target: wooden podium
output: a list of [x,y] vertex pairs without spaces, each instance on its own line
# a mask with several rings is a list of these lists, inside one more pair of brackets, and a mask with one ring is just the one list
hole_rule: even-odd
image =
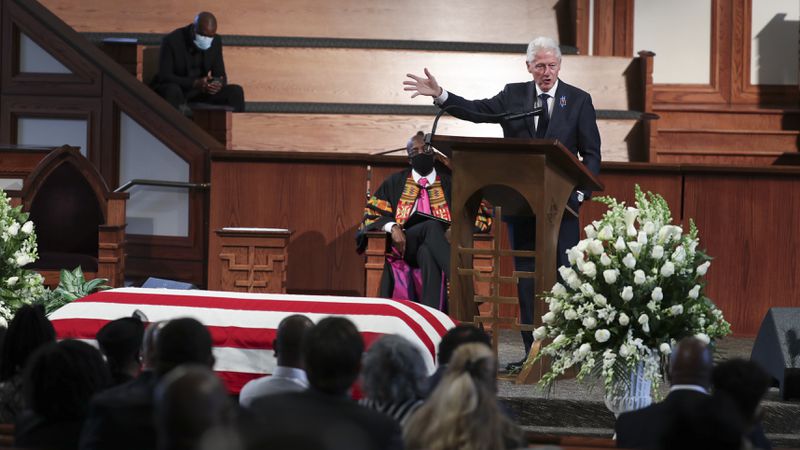
[[[500,283],[517,283],[520,278],[534,278],[537,292],[551,288],[556,281],[556,251],[560,223],[569,198],[574,188],[598,191],[604,187],[583,164],[557,140],[502,138],[476,138],[439,135],[433,138],[432,145],[450,157],[453,169],[452,203],[450,315],[459,321],[489,323],[521,330],[530,330],[540,325],[546,304],[540,298],[534,301],[533,309],[534,325],[521,325],[515,317],[502,317],[498,316],[499,304],[518,304],[518,297],[500,296]],[[500,248],[498,233],[504,226],[496,220],[494,249],[474,249],[472,227],[480,201],[484,198],[494,205],[496,219],[502,214],[513,215],[534,214],[536,227],[535,251],[516,251]],[[535,257],[537,269],[533,272],[515,272],[510,276],[499,276],[499,260],[501,256]],[[473,268],[473,256],[489,254],[494,260],[493,271],[488,276]],[[473,280],[490,282],[490,296],[475,296],[473,286]],[[492,313],[489,318],[476,315],[477,303],[492,302]],[[518,377],[519,382],[533,382],[539,378],[529,368]],[[498,332],[493,334],[493,345],[496,351]],[[529,359],[536,354],[532,348]]]

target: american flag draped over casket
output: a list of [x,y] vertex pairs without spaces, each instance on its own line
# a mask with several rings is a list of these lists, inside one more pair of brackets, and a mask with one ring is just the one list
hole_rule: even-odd
[[52,313],[50,318],[60,339],[71,338],[93,341],[97,331],[109,321],[131,315],[138,309],[152,322],[191,316],[207,326],[212,336],[216,361],[214,369],[224,381],[231,393],[237,393],[247,381],[271,373],[276,364],[271,345],[279,322],[290,314],[304,314],[314,322],[331,315],[346,317],[355,323],[367,345],[383,334],[398,334],[410,340],[420,349],[429,372],[434,371],[436,350],[441,337],[454,323],[447,315],[417,303],[376,298],[272,294],[253,294],[230,292],[129,288],[121,288],[96,293],[73,302]]

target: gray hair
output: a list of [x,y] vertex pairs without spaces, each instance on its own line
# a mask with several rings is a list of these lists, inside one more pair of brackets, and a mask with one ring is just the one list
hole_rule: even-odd
[[387,403],[398,403],[422,397],[422,386],[427,374],[424,362],[419,350],[408,340],[398,335],[384,335],[373,343],[365,354],[362,371],[362,387],[367,398],[375,401]]
[[558,59],[560,63],[562,55],[559,45],[554,39],[547,37],[541,36],[534,39],[528,44],[527,51],[527,62],[532,62],[536,54],[540,52],[549,52],[554,54]]

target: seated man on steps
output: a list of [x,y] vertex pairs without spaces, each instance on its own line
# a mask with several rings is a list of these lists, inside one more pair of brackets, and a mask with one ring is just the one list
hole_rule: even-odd
[[[447,222],[451,220],[449,205],[451,201],[451,179],[448,174],[438,173],[434,167],[433,149],[425,145],[423,132],[419,132],[406,143],[410,167],[388,177],[368,201],[357,236],[358,251],[362,252],[366,246],[366,232],[382,230],[390,233],[392,241],[392,255],[387,258],[387,265],[381,283],[381,296],[387,298],[416,300],[430,307],[446,311],[446,281],[450,275],[450,245],[446,235],[446,225],[436,220],[426,220],[407,228],[404,225],[416,210],[434,216]],[[489,231],[492,218],[482,203],[474,225],[481,232]]]
[[192,24],[175,30],[164,37],[160,49],[158,72],[152,83],[153,90],[186,115],[192,115],[186,102],[200,102],[233,107],[235,113],[244,111],[244,94],[241,86],[228,83],[223,59],[221,38],[216,34],[217,26],[216,18],[210,12],[200,12]]

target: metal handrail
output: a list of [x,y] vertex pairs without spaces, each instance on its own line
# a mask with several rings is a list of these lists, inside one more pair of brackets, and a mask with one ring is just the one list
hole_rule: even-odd
[[179,188],[198,189],[203,189],[205,190],[210,188],[210,183],[197,183],[181,182],[145,179],[133,179],[114,190],[115,193],[124,192],[137,185],[142,186],[153,186]]

